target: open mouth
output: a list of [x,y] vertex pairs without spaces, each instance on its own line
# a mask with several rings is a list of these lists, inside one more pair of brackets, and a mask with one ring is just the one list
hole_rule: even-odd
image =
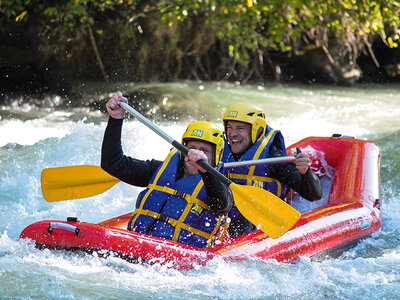
[[242,140],[234,139],[231,140],[231,145],[237,145],[241,144]]

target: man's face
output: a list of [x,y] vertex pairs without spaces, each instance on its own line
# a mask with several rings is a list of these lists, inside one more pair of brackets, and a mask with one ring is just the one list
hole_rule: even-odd
[[251,125],[246,123],[235,121],[227,121],[226,130],[226,136],[230,145],[230,148],[233,154],[240,154],[246,151],[251,144]]
[[[197,141],[189,141],[186,145],[187,149],[192,150],[190,149],[194,149],[202,151],[207,157],[207,163],[211,165],[212,165],[212,159],[213,155],[212,150],[213,152],[213,146],[210,144],[205,142]],[[192,164],[188,164],[185,160],[185,174],[186,176],[190,176],[198,174],[198,170],[196,166]]]

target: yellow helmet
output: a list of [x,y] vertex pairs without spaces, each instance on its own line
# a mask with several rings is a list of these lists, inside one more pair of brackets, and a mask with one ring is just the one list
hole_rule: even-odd
[[210,122],[206,121],[195,121],[188,125],[188,126],[182,137],[182,144],[184,145],[191,140],[197,140],[210,143],[215,146],[215,151],[213,154],[213,165],[214,167],[218,165],[220,161],[222,154],[224,146],[223,133],[221,129],[216,125]]
[[226,132],[227,121],[235,121],[247,123],[251,125],[251,139],[253,144],[262,138],[265,134],[267,125],[266,123],[265,114],[263,110],[257,106],[250,103],[237,103],[229,106],[224,115],[223,120]]

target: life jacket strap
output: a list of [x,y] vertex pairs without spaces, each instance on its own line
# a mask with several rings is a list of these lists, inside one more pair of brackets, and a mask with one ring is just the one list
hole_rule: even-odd
[[[151,217],[169,224],[174,227],[179,227],[190,232],[207,239],[208,240],[214,240],[217,238],[213,237],[214,232],[210,233],[208,233],[192,227],[184,223],[180,223],[176,220],[172,218],[152,211],[140,209],[136,209],[134,213],[138,214],[139,215],[145,215]],[[220,216],[216,228],[218,228],[221,222],[221,217],[223,216]],[[172,241],[177,241],[177,237],[175,240],[173,237]]]
[[275,183],[277,186],[277,196],[280,197],[282,192],[282,186],[281,182],[276,179],[270,177],[256,176],[248,174],[243,174],[229,173],[227,177],[231,179],[237,179],[246,180],[247,184],[247,185],[251,185],[252,181],[257,181],[271,183]]
[[[222,242],[225,236],[228,231],[228,228],[230,223],[228,218],[228,214],[224,214],[226,215],[219,215],[219,218],[217,223],[216,226],[211,234],[211,238],[207,240],[207,247],[209,247],[215,243],[215,241],[220,241]],[[224,219],[225,221],[225,223],[220,226],[220,225]]]
[[189,203],[195,203],[201,207],[208,210],[212,210],[211,209],[207,204],[191,195],[185,193],[181,191],[170,188],[166,186],[161,186],[154,184],[149,184],[148,187],[149,189],[154,190],[160,191],[168,194],[173,195],[186,200]]
[[237,179],[248,180],[252,181],[253,180],[267,182],[279,182],[277,179],[269,177],[259,176],[251,175],[247,174],[243,174],[229,173],[227,177],[233,179]]

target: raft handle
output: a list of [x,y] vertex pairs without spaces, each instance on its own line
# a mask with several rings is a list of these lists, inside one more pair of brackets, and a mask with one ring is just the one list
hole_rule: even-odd
[[380,199],[375,199],[374,207],[377,207],[379,210],[381,208],[380,203]]
[[339,133],[335,133],[333,134],[332,134],[331,138],[335,139],[346,138],[354,139],[354,138],[353,136],[349,136],[343,135]]
[[67,222],[79,222],[78,218],[76,217],[67,217]]
[[75,234],[78,238],[78,235],[80,231],[80,229],[75,226],[69,224],[63,223],[57,223],[53,222],[49,224],[49,226],[47,230],[51,236],[53,229],[54,228],[58,228],[67,230],[75,233]]

